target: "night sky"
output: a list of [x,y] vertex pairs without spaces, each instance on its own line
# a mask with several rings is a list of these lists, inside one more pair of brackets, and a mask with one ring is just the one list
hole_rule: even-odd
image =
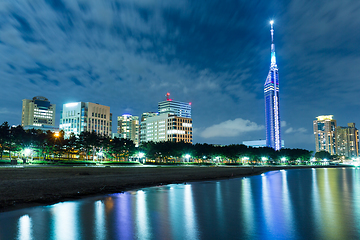
[[282,124],[282,135],[286,147],[315,150],[312,123],[317,115],[332,114],[340,126],[346,126],[348,122],[355,122],[360,127],[359,97],[360,87],[360,1],[350,0],[282,0],[220,0],[105,0],[5,0],[0,2],[0,123],[7,121],[11,124],[21,124],[21,113],[22,99],[30,99],[35,96],[44,96],[57,106],[56,124],[59,124],[60,112],[63,104],[74,101],[94,102],[109,106],[113,115],[113,132],[116,131],[116,117],[125,113],[141,116],[142,112],[157,111],[157,103],[165,99],[165,94],[170,91],[172,99],[192,103],[192,112],[194,131],[194,143],[228,144],[265,138],[265,125],[263,87],[270,65],[270,19],[274,20],[275,42],[280,81],[280,112]]

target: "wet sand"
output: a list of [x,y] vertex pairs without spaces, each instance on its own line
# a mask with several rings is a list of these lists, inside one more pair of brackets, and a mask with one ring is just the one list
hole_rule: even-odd
[[314,166],[268,167],[216,167],[211,166],[203,167],[196,166],[194,167],[160,167],[158,166],[150,167],[62,167],[24,166],[26,167],[0,167],[0,212],[39,205],[45,205],[68,200],[72,200],[82,198],[89,196],[122,192],[128,190],[173,183],[181,183],[193,181],[213,180],[248,176],[261,173],[272,170],[301,168]]

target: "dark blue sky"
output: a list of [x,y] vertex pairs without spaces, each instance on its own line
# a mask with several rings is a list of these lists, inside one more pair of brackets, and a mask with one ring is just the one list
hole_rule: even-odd
[[58,124],[62,105],[72,101],[88,101],[110,106],[114,118],[125,113],[137,115],[147,111],[157,111],[157,103],[165,99],[166,92],[170,92],[173,99],[192,103],[192,112],[194,123],[194,142],[202,142],[223,144],[240,143],[245,140],[265,139],[263,87],[270,64],[270,19],[274,19],[276,51],[280,78],[280,103],[282,126],[282,134],[286,147],[314,149],[312,122],[318,115],[333,114],[339,125],[344,126],[349,122],[360,123],[359,103],[360,49],[360,2],[352,0],[294,0],[290,1],[272,0],[252,1],[236,0],[198,0],[194,1],[172,0],[18,0],[0,2],[0,74],[1,78],[0,99],[0,123],[7,121],[11,124],[21,124],[21,99],[44,96],[57,105],[57,122]]

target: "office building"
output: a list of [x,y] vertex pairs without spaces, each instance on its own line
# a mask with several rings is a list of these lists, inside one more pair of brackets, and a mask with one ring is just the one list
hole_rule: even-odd
[[271,60],[270,69],[264,85],[265,110],[266,135],[266,145],[276,150],[280,150],[281,148],[280,119],[279,100],[279,82],[278,69],[276,61],[274,39],[274,34],[273,21],[270,22],[271,26]]
[[337,155],[342,156],[344,156],[348,158],[357,158],[358,156],[358,140],[359,142],[358,133],[358,129],[355,128],[355,123],[348,123],[348,127],[339,127],[341,126],[336,127],[336,131],[337,151]]
[[140,134],[139,132],[140,138],[140,143],[145,142],[146,142],[146,128],[147,130],[146,124],[146,120],[151,117],[157,116],[158,114],[159,113],[151,112],[146,112],[141,115],[140,130]]
[[148,117],[143,121],[141,123],[141,142],[151,142],[149,141],[157,142],[166,141],[181,142],[192,143],[192,118],[185,118],[170,114],[160,114],[152,117]]
[[175,101],[174,100],[169,98],[170,97],[170,93],[167,93],[166,96],[167,97],[166,101],[159,102],[158,105],[158,110],[159,114],[168,114],[175,115],[181,117],[187,118],[191,118],[191,103],[187,103],[183,102]]
[[53,129],[55,126],[55,119],[56,105],[51,103],[47,98],[40,96],[35,96],[32,100],[28,99],[22,99],[22,116],[21,125],[25,128],[30,129],[34,127],[38,129],[46,128],[47,129]]
[[315,138],[316,152],[322,151],[326,151],[330,153],[331,155],[335,155],[336,153],[337,148],[336,135],[336,120],[333,119],[333,115],[324,115],[322,116],[318,116],[316,120],[313,121],[313,125],[314,133]]
[[117,133],[119,133],[120,138],[129,139],[133,141],[136,147],[137,146],[139,145],[139,117],[137,116],[133,116],[129,114],[125,114],[121,116],[118,116],[117,121]]
[[84,131],[93,132],[97,133],[97,134],[111,137],[112,127],[112,115],[110,112],[110,107],[102,105],[96,103],[84,102],[75,102],[71,103],[63,104],[63,109],[61,112],[60,124],[59,129],[65,131],[65,137],[67,137],[72,133],[77,135]]

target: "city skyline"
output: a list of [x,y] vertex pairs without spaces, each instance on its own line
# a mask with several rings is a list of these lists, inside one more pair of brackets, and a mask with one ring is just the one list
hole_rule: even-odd
[[[337,1],[317,2],[304,5],[301,1],[260,1],[255,3],[231,1],[225,3],[218,1],[129,1],[34,1],[1,2],[0,51],[2,55],[0,62],[1,88],[0,122],[7,121],[11,124],[21,124],[21,100],[43,95],[58,106],[71,102],[96,102],[111,107],[114,117],[127,113],[138,116],[147,111],[156,111],[156,103],[165,100],[165,93],[170,92],[173,98],[192,103],[194,125],[193,143],[229,144],[265,138],[263,80],[268,71],[268,21],[274,19],[277,29],[276,41],[281,82],[280,96],[281,130],[286,148],[302,148],[314,150],[312,122],[316,116],[330,114],[334,116],[341,127],[350,122],[358,123],[360,119],[356,97],[360,89],[357,79],[360,74],[358,67],[360,59],[358,44],[360,37],[356,27],[360,22],[360,3],[343,4]],[[56,110],[56,125],[59,125],[60,106]]]

